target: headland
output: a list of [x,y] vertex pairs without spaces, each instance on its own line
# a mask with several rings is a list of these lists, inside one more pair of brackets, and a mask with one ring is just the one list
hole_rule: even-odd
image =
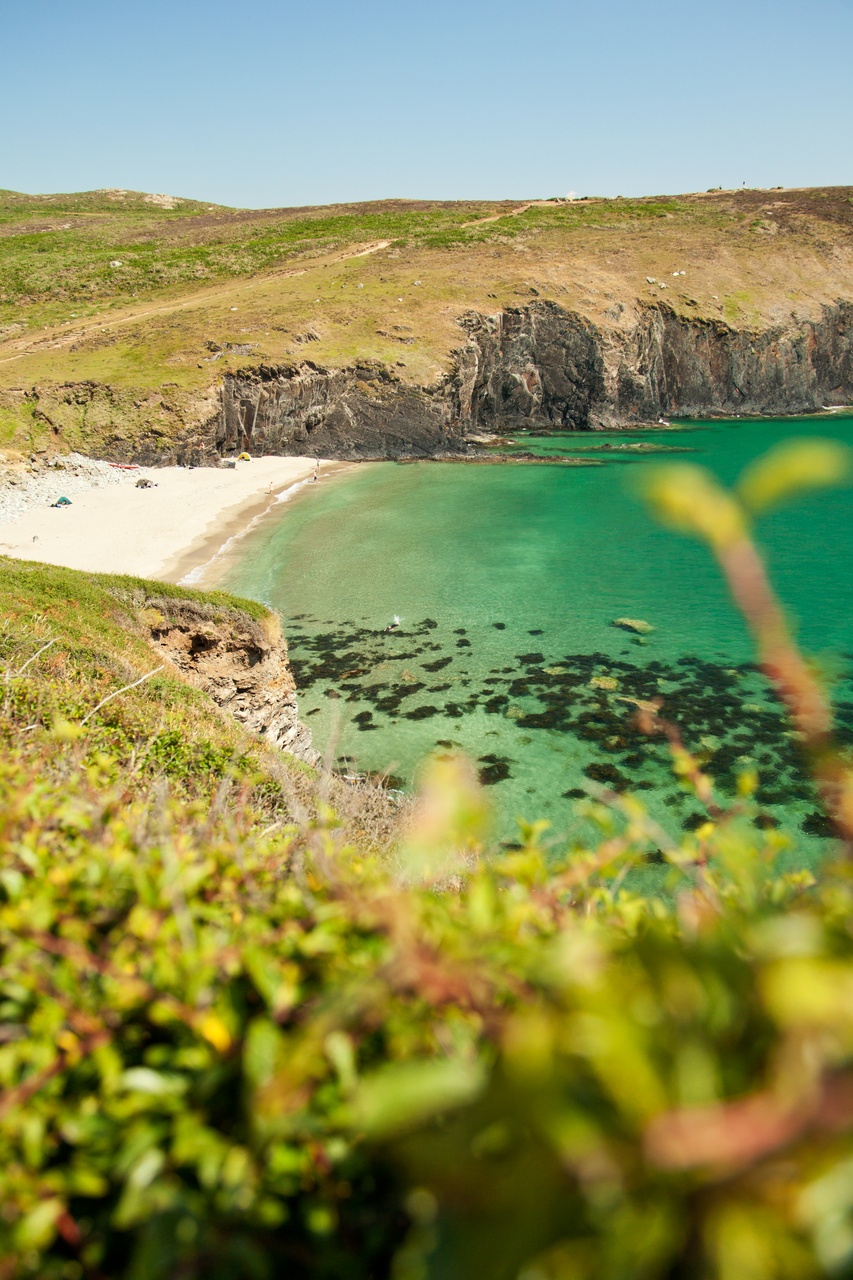
[[853,402],[853,187],[715,191],[636,199],[524,200],[489,202],[386,201],[303,209],[235,210],[175,196],[167,203],[126,190],[43,196],[0,192],[0,446],[28,453],[37,448],[147,465],[210,463],[237,452],[356,458],[465,456],[483,435],[500,435],[521,426],[589,430],[657,423],[659,418],[810,413]]

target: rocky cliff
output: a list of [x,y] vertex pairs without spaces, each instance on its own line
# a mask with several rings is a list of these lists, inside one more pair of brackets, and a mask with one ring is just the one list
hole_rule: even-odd
[[209,422],[206,453],[248,449],[256,453],[313,454],[348,458],[429,456],[467,451],[478,436],[537,426],[585,429],[619,428],[665,416],[769,415],[813,412],[825,405],[853,402],[853,306],[845,301],[824,309],[821,319],[754,331],[731,328],[722,321],[689,319],[662,305],[612,308],[612,324],[605,328],[552,302],[539,301],[491,315],[469,312],[460,321],[468,341],[454,352],[452,370],[436,385],[419,389],[404,384],[386,367],[368,364],[331,372],[307,362],[294,367],[263,366],[225,378],[219,414]]
[[0,192],[4,245],[0,273],[0,447],[19,455],[77,452],[99,458],[150,463],[216,462],[224,450],[308,452],[351,458],[459,455],[476,445],[476,436],[530,426],[617,427],[678,414],[793,413],[852,399],[850,313],[853,306],[853,186],[808,189],[720,190],[651,197],[483,203],[393,201],[310,209],[232,210],[181,200],[166,212],[141,192],[98,192],[33,197]]
[[211,424],[211,449],[219,453],[245,449],[251,452],[349,458],[426,457],[446,452],[466,451],[466,424],[452,409],[453,374],[439,388],[419,389],[405,385],[383,366],[365,365],[329,372],[307,361],[294,368],[263,367],[224,378],[220,418]]
[[145,464],[214,463],[223,455],[245,449],[255,454],[305,454],[352,459],[429,457],[466,454],[484,437],[536,426],[579,430],[616,429],[671,416],[778,415],[813,412],[826,405],[853,404],[853,303],[842,301],[823,307],[820,316],[751,329],[731,327],[721,319],[691,318],[667,305],[612,302],[602,323],[551,301],[534,300],[490,314],[468,310],[459,320],[460,343],[452,352],[444,373],[430,385],[417,386],[399,376],[393,365],[370,360],[331,370],[309,360],[289,365],[261,364],[225,374],[219,388],[202,397],[172,390],[144,398],[94,381],[22,389],[12,396],[34,421],[48,424],[54,440],[111,460]]
[[321,759],[311,744],[310,732],[298,719],[295,685],[288,662],[286,644],[275,619],[270,615],[266,626],[235,609],[213,609],[202,602],[171,598],[149,599],[140,615],[149,627],[151,644],[194,685],[210,695],[217,704],[250,731],[256,733],[272,745],[313,765]]

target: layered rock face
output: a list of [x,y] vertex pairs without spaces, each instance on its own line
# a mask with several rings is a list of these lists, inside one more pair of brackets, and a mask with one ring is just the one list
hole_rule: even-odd
[[146,611],[153,646],[182,672],[189,682],[211,696],[216,703],[244,726],[278,748],[313,765],[321,758],[312,746],[310,732],[298,718],[295,685],[288,663],[286,643],[280,633],[272,633],[249,617],[230,609],[224,618],[197,602],[168,599],[149,600]]
[[605,343],[606,388],[602,419],[613,416],[618,422],[669,414],[685,416],[749,414],[773,415],[815,411],[828,404],[849,404],[853,398],[853,306],[843,302],[825,309],[821,321],[754,332],[732,329],[720,322],[690,321],[666,309],[648,308],[633,331],[609,334]]
[[214,447],[221,452],[244,448],[256,454],[282,454],[353,458],[430,456],[447,451],[465,450],[465,431],[451,423],[444,393],[406,387],[383,368],[363,366],[339,371],[325,371],[308,362],[294,369],[263,368],[225,377],[221,418],[215,425]]
[[211,453],[245,448],[255,453],[310,454],[347,458],[432,456],[465,453],[477,436],[534,426],[582,429],[617,428],[670,415],[792,414],[853,401],[853,306],[843,301],[825,310],[821,319],[756,332],[732,329],[721,321],[691,320],[661,306],[628,309],[615,305],[613,326],[603,329],[551,302],[541,301],[492,316],[469,312],[460,322],[468,341],[454,353],[454,368],[438,385],[422,389],[404,385],[385,368],[368,366],[329,372],[308,363],[289,369],[266,367],[226,377],[220,415],[209,424]]

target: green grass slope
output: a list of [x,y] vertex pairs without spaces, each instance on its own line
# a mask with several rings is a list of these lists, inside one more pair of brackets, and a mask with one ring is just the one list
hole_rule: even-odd
[[[237,780],[255,780],[264,768],[264,754],[200,692],[182,680],[174,670],[164,669],[94,713],[97,703],[164,664],[147,642],[148,631],[143,619],[152,598],[189,598],[182,589],[133,579],[80,573],[59,568],[0,559],[0,611],[4,617],[1,659],[5,670],[3,715],[5,746],[14,746],[27,760],[45,756],[61,768],[66,757],[84,763],[110,760],[109,768],[133,793],[142,794],[158,779],[189,797],[210,794],[229,773]],[[217,594],[206,599],[222,616],[250,610],[253,617],[260,616],[259,606]]]
[[201,592],[127,577],[92,574],[0,557],[0,662],[4,671],[0,731],[4,754],[33,775],[60,781],[67,773],[91,768],[128,798],[148,800],[160,793],[216,807],[238,794],[246,812],[262,823],[303,820],[332,794],[347,834],[369,845],[386,842],[396,819],[382,789],[366,784],[361,788],[319,777],[307,765],[246,732],[203,691],[192,686],[150,643],[151,631],[186,603],[201,611],[213,626],[244,631],[256,627],[277,642],[281,634],[278,619],[263,606],[219,592]]

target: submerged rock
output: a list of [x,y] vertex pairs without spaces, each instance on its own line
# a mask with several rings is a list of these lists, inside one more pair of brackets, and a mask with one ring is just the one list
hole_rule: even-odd
[[653,625],[642,619],[637,619],[626,617],[621,617],[613,620],[612,625],[619,628],[643,635],[653,632],[655,629]]

